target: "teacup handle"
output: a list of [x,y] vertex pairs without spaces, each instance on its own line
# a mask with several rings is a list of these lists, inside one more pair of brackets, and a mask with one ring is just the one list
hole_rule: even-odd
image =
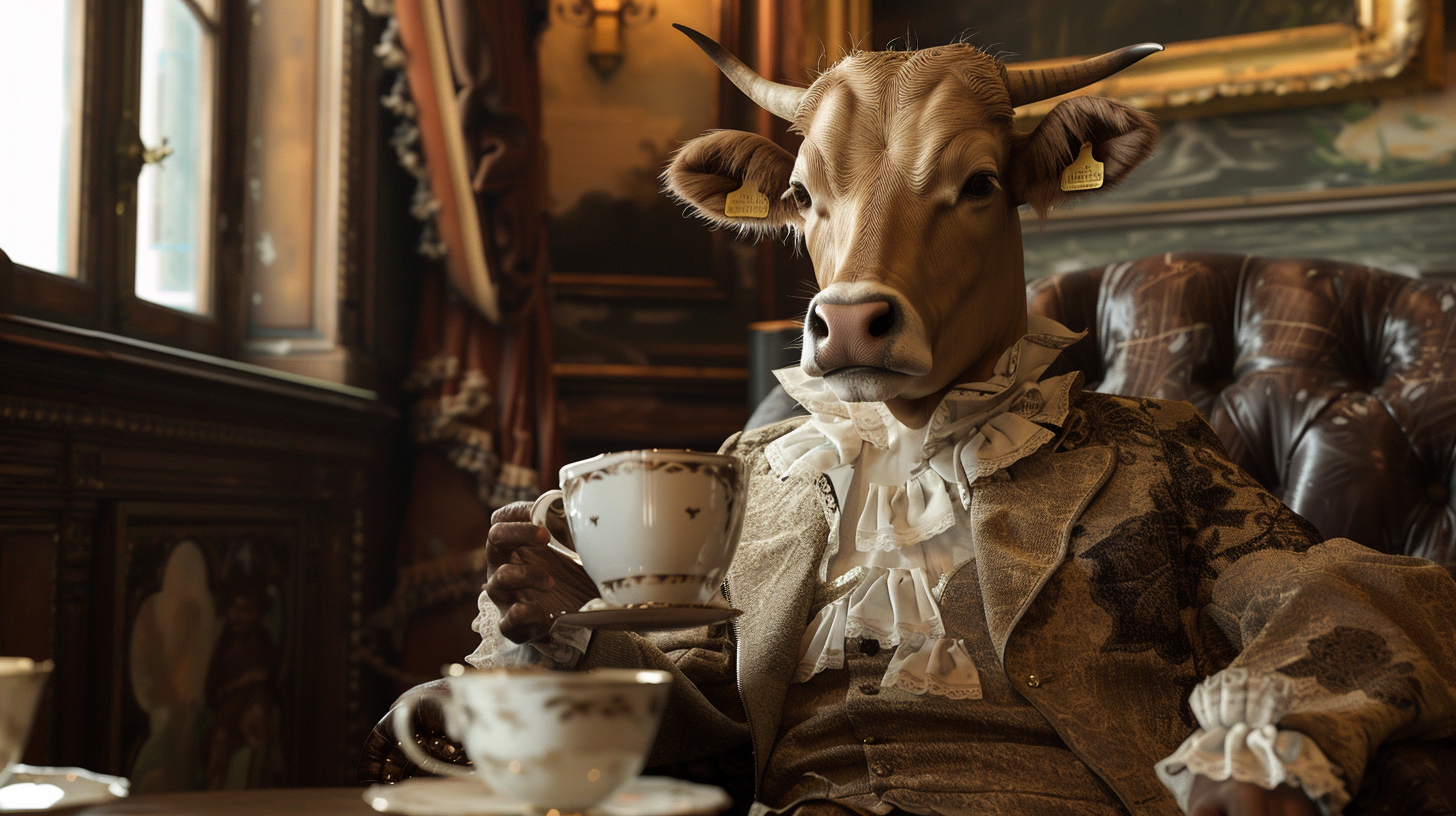
[[548,547],[579,565],[583,562],[578,554],[563,544],[552,534],[545,522],[551,507],[556,501],[564,498],[563,490],[553,489],[545,492],[536,499],[531,508],[531,522],[547,530],[549,538]]
[[449,692],[436,689],[425,689],[410,692],[399,700],[392,711],[392,724],[396,741],[408,759],[424,771],[438,776],[475,777],[475,772],[471,768],[454,765],[429,756],[420,749],[416,741],[413,728],[412,715],[417,704],[428,694],[442,697],[442,705],[448,707],[457,705]]

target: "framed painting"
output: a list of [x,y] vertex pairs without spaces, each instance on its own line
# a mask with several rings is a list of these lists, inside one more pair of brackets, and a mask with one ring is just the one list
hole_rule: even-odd
[[[1054,232],[1216,222],[1225,220],[1407,209],[1456,202],[1456,91],[1438,91],[1449,83],[1441,0],[1243,0],[1237,3],[1188,4],[1171,0],[1115,0],[1089,5],[1070,0],[1028,0],[1024,5],[978,0],[803,0],[807,30],[823,22],[825,4],[836,5],[838,19],[870,21],[850,35],[877,48],[914,48],[962,40],[978,45],[1017,67],[1054,66],[1142,41],[1162,42],[1167,51],[1075,93],[1115,98],[1157,113],[1162,129],[1158,152],[1117,190],[1055,212],[1034,230]],[[1018,109],[1018,127],[1029,128],[1064,96]]]
[[[1077,92],[1117,99],[1163,115],[1209,115],[1310,104],[1441,86],[1444,81],[1441,0],[1246,0],[1242,2],[1190,4],[1171,0],[1111,0],[1093,5],[1070,0],[1029,0],[1024,4],[1007,4],[986,0],[872,0],[873,39],[877,47],[931,45],[966,39],[1021,67],[1052,67],[1139,42],[1160,42],[1167,47],[1164,53]],[[1020,119],[1036,119],[1060,100],[1051,99],[1018,109]]]

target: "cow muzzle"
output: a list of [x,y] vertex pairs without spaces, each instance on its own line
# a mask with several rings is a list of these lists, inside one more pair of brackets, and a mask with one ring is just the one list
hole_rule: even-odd
[[830,286],[812,301],[805,325],[805,340],[801,366],[810,376],[822,376],[833,391],[847,401],[874,401],[892,398],[914,377],[922,376],[930,370],[928,348],[919,329],[920,322],[897,294],[887,287],[859,285],[842,289]]

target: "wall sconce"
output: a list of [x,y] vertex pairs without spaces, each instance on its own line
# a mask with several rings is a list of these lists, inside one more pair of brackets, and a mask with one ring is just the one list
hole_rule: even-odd
[[623,45],[623,31],[625,27],[648,23],[655,17],[656,4],[650,0],[564,0],[555,4],[556,17],[566,22],[593,29],[587,56],[588,61],[602,80],[608,80],[620,66],[624,58]]

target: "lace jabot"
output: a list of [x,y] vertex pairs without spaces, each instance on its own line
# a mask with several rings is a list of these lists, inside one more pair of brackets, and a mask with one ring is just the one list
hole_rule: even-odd
[[803,682],[819,672],[844,667],[846,638],[870,639],[895,650],[881,684],[919,694],[931,693],[956,699],[978,699],[982,695],[977,670],[964,643],[945,636],[938,604],[939,586],[952,565],[973,555],[970,531],[953,529],[970,504],[972,486],[1037,450],[1052,439],[1067,416],[1078,373],[1038,381],[1060,351],[1083,337],[1044,317],[1028,315],[1028,334],[1000,356],[989,381],[954,386],[937,407],[924,430],[910,430],[899,424],[883,403],[847,403],[838,399],[821,378],[811,378],[796,367],[775,372],[786,391],[811,413],[809,421],[769,444],[764,451],[771,469],[781,480],[798,476],[814,478],[854,466],[848,496],[840,496],[845,512],[853,515],[853,547],[841,552],[839,538],[851,536],[848,517],[842,535],[834,529],[820,574],[831,601],[821,606],[802,637],[796,681]]
[[858,567],[836,582],[837,586],[854,588],[821,608],[801,639],[799,664],[792,682],[804,682],[825,669],[839,669],[845,666],[845,644],[848,639],[872,639],[884,647],[895,649],[881,682],[883,688],[899,688],[917,695],[929,693],[954,699],[981,699],[982,693],[978,671],[963,640],[946,637],[937,600],[939,586],[931,588],[924,568],[872,567]]

